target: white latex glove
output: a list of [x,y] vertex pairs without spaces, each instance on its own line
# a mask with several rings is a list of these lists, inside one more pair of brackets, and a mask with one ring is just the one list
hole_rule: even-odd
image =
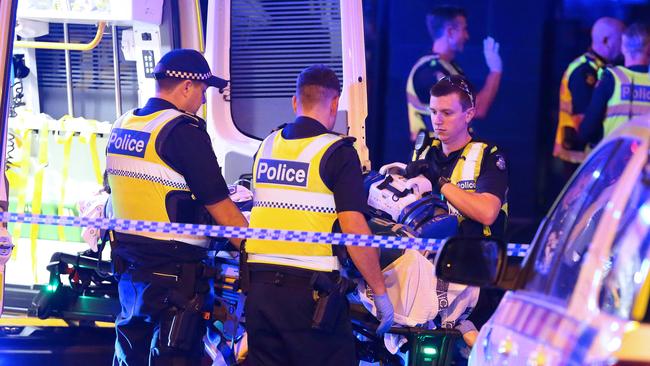
[[491,72],[502,72],[502,60],[499,54],[499,49],[500,45],[492,37],[488,37],[483,40],[484,52],[484,56],[488,67]]

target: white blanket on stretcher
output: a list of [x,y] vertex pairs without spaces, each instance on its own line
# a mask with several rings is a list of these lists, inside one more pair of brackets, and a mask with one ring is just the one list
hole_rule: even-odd
[[[446,328],[456,328],[463,333],[476,329],[467,318],[478,301],[479,288],[442,281],[435,277],[433,264],[416,250],[406,250],[405,253],[383,270],[387,291],[395,310],[394,320],[396,324],[412,327],[422,326],[432,330],[437,327],[433,320],[438,316],[440,326]],[[360,283],[358,294],[362,303],[372,314],[376,315],[372,291],[365,283]],[[389,351],[395,353],[405,340],[396,335],[386,334],[384,340]]]

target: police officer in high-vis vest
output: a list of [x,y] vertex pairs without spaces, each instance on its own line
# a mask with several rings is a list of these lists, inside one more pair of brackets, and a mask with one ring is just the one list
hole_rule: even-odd
[[582,141],[595,144],[619,126],[636,116],[650,113],[650,75],[649,71],[650,59],[650,27],[646,24],[636,23],[629,26],[623,33],[621,50],[625,60],[624,66],[614,66],[606,69],[594,91],[592,98],[579,129],[579,136]]
[[553,155],[562,162],[562,174],[566,181],[586,156],[585,146],[577,139],[578,129],[591,99],[594,88],[598,79],[598,74],[609,64],[615,61],[620,55],[621,34],[624,29],[624,24],[619,20],[608,17],[604,17],[597,20],[594,24],[591,31],[591,48],[571,62],[564,73],[561,82],[559,95],[560,99],[559,107],[558,122],[554,144]]
[[[461,8],[443,5],[435,7],[426,19],[426,25],[432,40],[432,53],[420,58],[411,69],[407,80],[406,89],[410,136],[413,142],[420,130],[433,130],[428,107],[430,87],[444,76],[455,75],[464,75],[463,71],[454,61],[457,54],[463,51],[465,42],[470,38],[467,29],[467,17],[465,11]],[[477,96],[476,117],[482,118],[486,116],[499,88],[502,70],[502,62],[499,53],[499,44],[491,37],[487,37],[484,41],[484,54],[486,62],[490,71],[486,78],[484,86]]]
[[475,105],[474,96],[466,79],[457,75],[443,78],[430,89],[430,101],[429,105],[432,115],[432,121],[436,138],[432,140],[422,149],[416,151],[412,162],[407,165],[406,175],[410,177],[423,173],[448,203],[450,213],[458,215],[460,235],[477,236],[503,236],[507,217],[507,200],[508,178],[506,161],[503,153],[497,146],[474,138],[469,134],[468,127],[474,115]]
[[[250,227],[295,230],[302,232],[331,232],[337,220],[343,233],[372,234],[363,215],[366,206],[360,160],[352,144],[353,139],[330,132],[335,123],[340,93],[340,82],[334,71],[323,65],[314,65],[303,70],[298,77],[293,104],[297,117],[295,121],[277,130],[264,139],[256,155],[253,168],[254,206],[251,213]],[[341,265],[332,246],[326,242],[312,243],[249,239],[246,244],[247,261],[250,283],[245,309],[249,351],[247,365],[356,365],[355,344],[349,317],[349,306],[345,296],[354,286],[340,274]],[[348,246],[348,253],[372,290],[380,322],[378,333],[384,333],[392,324],[393,308],[386,291],[376,249]]]
[[[111,191],[114,217],[118,219],[205,224],[214,221],[221,225],[246,226],[247,222],[229,197],[229,191],[220,171],[206,128],[206,122],[194,114],[205,101],[205,90],[211,86],[223,89],[228,83],[212,75],[208,63],[198,51],[187,49],[178,49],[165,54],[155,67],[156,93],[143,107],[126,113],[114,123],[107,146],[106,170]],[[202,354],[202,336],[205,332],[201,311],[210,290],[206,269],[201,260],[205,259],[210,239],[204,236],[115,230],[111,235],[112,254],[115,271],[119,276],[119,294],[122,310],[114,324],[117,332],[114,365],[199,365]],[[241,241],[233,239],[232,243],[238,247]]]
[[[430,89],[430,107],[434,131],[437,138],[432,140],[416,150],[412,162],[407,165],[406,176],[413,177],[422,174],[430,180],[434,188],[447,203],[450,212],[459,218],[459,235],[473,237],[490,236],[503,238],[507,220],[507,203],[508,177],[506,160],[502,151],[495,145],[475,138],[469,134],[468,128],[475,112],[475,100],[469,84],[461,75],[444,77]],[[501,293],[482,289],[476,308],[469,318],[475,325],[480,326],[485,323],[500,301]]]

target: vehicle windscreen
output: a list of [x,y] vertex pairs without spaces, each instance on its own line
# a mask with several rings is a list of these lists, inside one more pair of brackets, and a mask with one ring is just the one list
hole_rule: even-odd
[[639,176],[630,197],[622,214],[611,252],[610,259],[603,269],[604,280],[600,295],[600,306],[603,311],[626,319],[631,318],[641,319],[647,314],[648,297],[650,291],[648,287],[650,264],[650,233],[648,229],[650,225],[650,163],[645,172]]
[[582,261],[590,244],[594,240],[593,236],[607,204],[619,179],[638,144],[638,140],[625,138],[611,141],[590,156],[574,177],[555,207],[538,239],[545,246],[537,253],[531,277],[525,287],[529,291],[544,293],[563,303],[567,302],[575,286],[579,274]]

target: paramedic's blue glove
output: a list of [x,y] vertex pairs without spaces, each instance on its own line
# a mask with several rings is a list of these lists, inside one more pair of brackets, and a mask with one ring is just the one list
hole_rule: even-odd
[[382,294],[384,295],[374,295],[374,301],[377,312],[376,316],[380,323],[376,331],[377,335],[382,335],[389,330],[393,323],[394,309],[392,304],[387,293]]

